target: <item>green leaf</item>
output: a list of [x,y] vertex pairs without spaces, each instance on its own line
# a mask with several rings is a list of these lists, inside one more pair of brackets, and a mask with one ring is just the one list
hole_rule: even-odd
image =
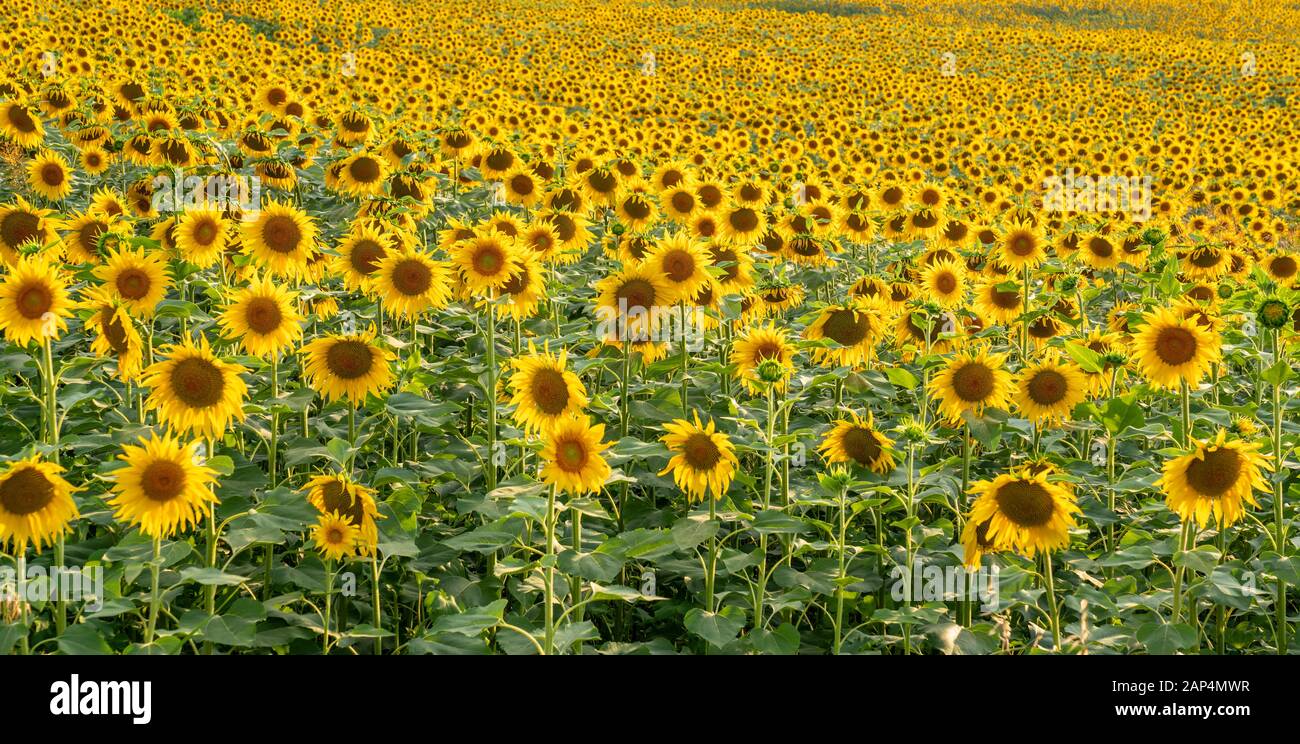
[[761,629],[748,636],[756,651],[767,654],[792,655],[797,653],[800,646],[800,637],[798,632],[790,623],[784,623],[773,630]]
[[1197,631],[1185,623],[1169,624],[1162,621],[1154,621],[1139,627],[1136,634],[1138,639],[1147,649],[1150,654],[1166,655],[1190,648],[1196,643]]
[[1104,364],[1101,355],[1089,348],[1080,344],[1072,342],[1065,342],[1065,348],[1070,357],[1076,362],[1083,371],[1094,374],[1101,373],[1104,369]]
[[1260,379],[1265,382],[1275,386],[1280,386],[1294,376],[1288,360],[1280,360],[1261,373]]
[[746,623],[746,613],[737,607],[729,606],[716,613],[708,612],[695,607],[686,613],[684,620],[685,627],[693,634],[702,638],[711,645],[720,649],[734,640]]
[[182,580],[195,582],[207,586],[237,586],[249,580],[245,577],[227,573],[215,568],[199,567],[187,567],[180,572]]
[[886,376],[892,384],[908,390],[914,389],[918,383],[917,378],[906,369],[901,367],[887,367],[885,371]]
[[430,630],[430,634],[449,633],[464,635],[477,635],[487,629],[494,626],[501,621],[507,603],[507,599],[499,599],[487,605],[473,608],[466,612],[457,614],[442,615],[434,623]]
[[97,624],[86,623],[69,626],[59,638],[57,642],[59,650],[65,654],[72,655],[98,655],[111,654],[112,650],[101,634]]
[[709,539],[716,534],[720,523],[716,520],[710,520],[705,516],[699,515],[682,518],[670,529],[670,534],[676,546],[682,550],[689,550]]

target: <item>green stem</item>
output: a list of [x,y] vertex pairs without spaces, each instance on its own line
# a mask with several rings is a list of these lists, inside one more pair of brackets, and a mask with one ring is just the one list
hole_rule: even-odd
[[151,594],[150,609],[145,636],[145,646],[153,643],[158,616],[160,609],[159,595],[160,555],[160,544],[162,540],[158,537],[154,537],[152,548],[152,559],[150,564],[151,574]]
[[1054,647],[1054,651],[1058,653],[1061,651],[1061,634],[1059,610],[1056,599],[1052,556],[1049,551],[1043,551],[1048,599],[1050,608]]
[[334,559],[326,559],[325,564],[325,586],[324,609],[322,617],[323,633],[322,645],[323,655],[328,655],[330,647],[329,641],[332,607],[332,598],[334,583]]
[[[1284,490],[1285,480],[1283,476],[1282,425],[1283,413],[1281,391],[1281,383],[1273,384],[1272,395],[1273,420],[1272,425],[1272,443],[1274,467],[1274,492],[1273,496],[1275,541],[1279,555],[1285,558],[1286,552],[1285,494]],[[1288,650],[1288,623],[1286,615],[1287,597],[1287,583],[1279,576],[1276,584],[1275,595],[1275,622],[1276,644],[1279,654],[1286,654]],[[1276,358],[1279,362],[1285,360],[1285,350],[1282,344],[1279,330],[1273,329],[1272,335]]]
[[848,489],[845,485],[841,490],[839,497],[838,534],[837,544],[838,566],[836,589],[836,605],[834,631],[833,654],[838,655],[841,650],[843,622],[843,613],[846,571],[846,545],[847,521],[847,495]]
[[543,648],[545,655],[554,655],[555,627],[554,605],[555,543],[555,527],[556,517],[555,513],[556,487],[552,486],[549,490],[546,516],[545,533],[546,546],[543,559],[544,569],[544,639]]
[[[381,573],[378,560],[378,554],[377,549],[371,556],[372,580],[372,593],[373,623],[376,629],[382,631],[383,627],[380,591],[380,577]],[[375,640],[375,654],[380,656],[383,652],[383,638],[378,636]]]

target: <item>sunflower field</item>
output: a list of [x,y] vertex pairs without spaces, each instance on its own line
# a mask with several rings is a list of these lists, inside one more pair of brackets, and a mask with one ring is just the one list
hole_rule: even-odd
[[1274,0],[922,0],[913,4],[839,0],[5,0],[0,50],[0,654],[1289,654],[1296,646],[1300,484],[1296,483],[1300,246],[1299,11]]

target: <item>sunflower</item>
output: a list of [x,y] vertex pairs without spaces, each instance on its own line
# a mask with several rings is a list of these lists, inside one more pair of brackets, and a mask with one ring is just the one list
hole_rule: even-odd
[[188,338],[181,344],[174,344],[165,353],[165,359],[154,363],[144,370],[141,382],[150,392],[145,404],[147,410],[158,410],[161,419],[174,431],[209,438],[222,436],[232,419],[243,421],[245,416],[243,405],[248,386],[239,375],[247,370],[240,365],[226,362],[213,355],[206,337],[201,337],[198,345]]
[[1017,270],[1036,267],[1047,258],[1045,241],[1041,233],[1037,228],[1027,225],[1016,225],[1002,232],[999,237],[997,257],[1003,265],[1010,269]]
[[27,164],[28,182],[32,190],[51,201],[60,201],[72,192],[72,174],[67,162],[58,154],[49,150],[42,150]]
[[179,254],[182,259],[201,268],[205,268],[216,264],[223,257],[229,236],[229,224],[219,210],[194,209],[185,211],[177,220],[172,236]]
[[542,197],[544,184],[539,179],[528,167],[519,166],[504,174],[501,179],[502,188],[507,202],[530,208],[536,205]]
[[[1069,529],[1075,526],[1074,514],[1080,511],[1073,496],[1059,485],[1049,482],[1045,473],[1031,473],[1022,469],[1012,474],[1003,474],[991,480],[982,480],[973,484],[969,492],[977,495],[967,520],[985,533],[976,539],[998,549],[1018,552],[1032,558],[1037,551],[1049,551],[1067,546],[1069,542]],[[968,564],[973,556],[967,555]]]
[[377,520],[385,518],[379,512],[373,490],[352,480],[347,474],[338,473],[314,476],[303,488],[307,501],[323,515],[335,514],[356,529],[356,550],[363,555],[372,555],[378,544]]
[[1105,235],[1097,233],[1082,237],[1079,241],[1079,250],[1078,255],[1083,263],[1094,270],[1106,270],[1113,269],[1118,266],[1123,257],[1118,247]]
[[359,531],[356,526],[338,513],[321,514],[312,529],[312,536],[315,545],[327,559],[340,560],[354,555],[358,552]]
[[818,449],[828,464],[854,463],[882,476],[888,475],[895,468],[895,460],[892,452],[893,442],[885,435],[874,428],[874,420],[870,413],[865,421],[855,412],[850,412],[849,418],[838,420],[827,433]]
[[96,267],[93,271],[94,276],[104,283],[106,290],[113,296],[121,300],[131,313],[146,319],[153,316],[159,303],[165,298],[170,282],[166,260],[160,253],[149,254],[142,248],[122,248],[110,252],[103,265]]
[[1177,388],[1182,382],[1193,388],[1220,356],[1220,340],[1216,334],[1200,326],[1194,318],[1185,318],[1170,308],[1159,308],[1144,316],[1144,324],[1135,335],[1132,344],[1134,356],[1141,371],[1154,386],[1167,389]]
[[518,249],[516,240],[494,230],[456,243],[451,250],[453,263],[458,267],[460,275],[470,294],[495,296],[521,269],[516,253]]
[[670,219],[682,225],[688,225],[700,208],[700,202],[694,191],[693,187],[687,182],[664,190],[659,196],[660,206],[664,214]]
[[118,521],[137,527],[147,536],[157,539],[167,538],[204,520],[218,500],[212,488],[218,473],[200,462],[196,451],[198,440],[187,444],[170,435],[153,434],[149,439],[141,438],[138,445],[126,445],[119,458],[127,464],[109,475],[116,495],[107,502],[113,507]]
[[591,425],[586,415],[575,415],[557,421],[544,433],[543,448],[541,454],[542,466],[540,476],[543,481],[565,493],[580,494],[600,491],[613,472],[601,453],[611,445],[602,441],[605,428],[603,424]]
[[383,157],[366,152],[359,152],[344,159],[338,172],[338,186],[341,193],[356,197],[374,196],[382,193],[389,169],[388,161]]
[[657,241],[646,255],[644,265],[662,276],[673,301],[686,301],[695,296],[707,281],[710,262],[703,244],[681,233]]
[[763,316],[770,316],[779,315],[803,303],[805,296],[805,290],[802,285],[794,284],[775,284],[757,288],[757,301],[754,307],[756,314]]
[[311,387],[331,401],[345,397],[354,403],[362,402],[369,394],[381,392],[391,387],[394,380],[390,362],[394,358],[392,353],[375,344],[373,332],[368,331],[363,333],[335,334],[314,340],[304,346],[301,351],[306,358],[302,367]]
[[616,324],[615,332],[606,335],[605,343],[620,343],[624,341],[643,341],[656,332],[661,308],[671,304],[674,298],[672,289],[663,274],[643,264],[638,266],[627,267],[599,281],[595,286],[598,319]]
[[1063,421],[1070,415],[1076,405],[1085,399],[1089,391],[1089,383],[1076,364],[1060,362],[1054,355],[1042,361],[1028,365],[1017,374],[1014,399],[1018,409],[1028,419],[1038,425],[1049,425]]
[[22,555],[30,542],[39,554],[44,544],[53,544],[59,535],[67,531],[70,523],[80,515],[72,496],[75,489],[61,475],[63,469],[57,464],[45,461],[34,454],[27,458],[10,462],[0,474],[0,545],[9,544],[14,555]]
[[[567,263],[569,257],[563,257],[558,236],[555,227],[550,223],[543,220],[535,220],[524,228],[517,239],[518,244],[522,250],[529,251],[540,260],[546,263]],[[569,254],[574,261],[578,258],[575,254]]]
[[620,186],[617,170],[602,166],[589,169],[577,176],[574,186],[591,202],[604,205],[611,206],[615,203]]
[[1270,278],[1283,287],[1292,287],[1300,274],[1300,262],[1294,253],[1279,251],[1266,256],[1261,260],[1260,264]]
[[254,264],[270,272],[273,277],[296,279],[304,273],[311,256],[315,253],[316,227],[312,218],[293,206],[268,200],[254,219],[245,222],[241,225],[243,252],[251,257]]
[[746,294],[753,288],[754,282],[752,274],[753,260],[747,251],[739,251],[734,246],[725,243],[711,242],[706,248],[711,267],[719,271],[717,281],[723,293],[733,293]]
[[277,356],[298,342],[302,335],[302,319],[298,311],[298,293],[265,277],[253,277],[248,286],[236,291],[218,320],[229,337],[239,339],[242,349],[248,354],[260,357]]
[[450,300],[452,279],[450,270],[445,262],[435,260],[413,248],[408,247],[389,252],[377,265],[372,278],[372,288],[382,299],[385,310],[393,312],[405,318],[414,318],[432,309],[445,307]]
[[504,307],[505,314],[514,319],[519,320],[533,316],[546,296],[545,272],[539,259],[534,254],[518,254],[517,258],[520,270],[502,289],[502,294],[506,301]]
[[0,206],[0,259],[6,264],[12,264],[16,262],[20,248],[29,243],[39,248],[46,248],[58,238],[57,231],[61,226],[59,220],[51,215],[51,210],[34,207],[20,196],[15,203]]
[[720,214],[718,234],[720,238],[744,245],[753,244],[763,235],[767,228],[767,224],[764,213],[755,205],[740,203],[723,210]]
[[682,489],[691,501],[703,500],[710,491],[716,501],[722,499],[734,478],[738,463],[732,443],[727,435],[716,430],[714,421],[710,418],[707,425],[702,425],[697,410],[694,414],[694,422],[679,418],[664,425],[665,434],[660,438],[673,455],[659,476],[671,472],[678,487]]
[[652,225],[658,217],[658,211],[650,195],[639,191],[628,191],[618,198],[615,205],[615,213],[620,221],[629,231],[636,232],[644,231]]
[[81,149],[79,156],[79,162],[82,170],[89,175],[98,175],[106,172],[113,162],[113,156],[98,146],[92,146]]
[[1166,504],[1184,521],[1194,520],[1203,529],[1212,516],[1222,528],[1230,526],[1240,520],[1244,514],[1243,505],[1258,506],[1253,494],[1254,489],[1268,492],[1269,486],[1262,471],[1273,469],[1265,456],[1257,451],[1261,445],[1238,440],[1226,441],[1226,430],[1220,429],[1214,439],[1195,442],[1191,452],[1167,462],[1157,483],[1166,494]]
[[67,226],[64,241],[68,264],[101,264],[101,245],[110,239],[117,239],[129,233],[131,229],[127,221],[114,216],[92,212],[88,212],[74,218]]
[[588,403],[586,389],[575,373],[566,367],[566,349],[555,355],[545,349],[540,354],[530,342],[529,353],[511,360],[514,372],[508,382],[513,394],[510,402],[515,406],[514,419],[526,433],[545,432],[559,421],[582,412]]
[[93,328],[95,335],[90,350],[97,355],[113,357],[116,361],[118,378],[125,382],[134,380],[143,367],[143,357],[144,343],[131,317],[120,301],[98,287],[93,287],[85,291],[81,306],[92,310],[92,314],[86,322],[87,327]]
[[21,257],[17,263],[9,268],[0,287],[0,325],[7,340],[22,348],[33,340],[55,339],[61,331],[67,330],[66,319],[71,316],[74,305],[68,293],[66,279],[57,266],[46,257],[39,255]]
[[763,388],[758,374],[759,365],[767,361],[773,361],[778,364],[782,374],[776,384],[778,392],[784,389],[795,369],[793,362],[796,349],[790,342],[786,329],[769,322],[764,324],[751,326],[733,341],[729,362],[734,368],[733,374],[741,381],[750,393],[757,393]]
[[961,264],[951,260],[943,259],[934,262],[925,267],[922,272],[921,281],[927,298],[945,308],[957,307],[963,303],[966,291],[965,271]]
[[1011,325],[1023,314],[1023,301],[1019,283],[1002,277],[992,276],[981,280],[976,289],[973,302],[974,310],[990,324]]
[[45,131],[39,113],[32,108],[18,101],[8,101],[0,104],[0,133],[22,148],[33,148],[38,146],[44,141]]
[[805,330],[803,335],[805,339],[816,341],[824,340],[828,342],[813,347],[812,355],[816,364],[855,367],[866,363],[883,334],[884,328],[883,314],[879,306],[865,299],[858,298],[844,304],[830,305],[822,309],[818,316]]
[[955,424],[962,421],[964,413],[968,411],[977,416],[981,416],[985,408],[1007,409],[1014,386],[1010,373],[1006,371],[1004,355],[988,353],[985,347],[956,352],[949,360],[945,368],[936,375],[931,384],[933,393],[938,399],[938,410],[948,421]]

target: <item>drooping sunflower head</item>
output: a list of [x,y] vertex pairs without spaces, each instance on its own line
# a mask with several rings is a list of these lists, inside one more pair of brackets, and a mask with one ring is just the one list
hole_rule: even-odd
[[165,353],[164,358],[145,368],[140,384],[151,390],[145,404],[147,409],[158,411],[161,419],[175,431],[208,438],[220,437],[233,420],[243,421],[245,415],[243,404],[248,387],[240,375],[247,370],[240,365],[226,362],[214,355],[205,336],[200,336],[198,345],[188,338],[181,343],[172,345]]
[[509,382],[512,393],[511,403],[515,406],[514,418],[525,431],[531,433],[544,432],[562,420],[584,411],[588,401],[585,387],[575,373],[567,367],[566,350],[554,355],[545,349],[541,352],[530,346],[529,354],[510,360],[514,371]]
[[1254,490],[1269,491],[1269,485],[1263,474],[1273,467],[1262,453],[1258,452],[1261,444],[1238,440],[1227,441],[1227,431],[1221,428],[1213,439],[1195,443],[1190,453],[1166,462],[1158,484],[1166,494],[1166,504],[1184,521],[1194,521],[1202,528],[1213,518],[1222,527],[1231,526],[1243,517],[1245,506],[1258,506],[1253,494]]
[[67,327],[67,318],[71,317],[74,304],[68,293],[66,277],[49,257],[39,254],[22,257],[6,271],[0,287],[0,326],[7,340],[21,347],[32,341],[55,340]]
[[148,440],[142,437],[136,445],[126,445],[119,459],[127,464],[111,474],[114,496],[108,503],[115,509],[115,518],[119,521],[139,528],[144,534],[154,538],[166,538],[201,522],[217,502],[213,487],[217,476],[216,471],[202,463],[197,453],[197,441],[185,443],[169,434],[161,436],[154,434]]
[[1133,348],[1137,363],[1142,372],[1154,386],[1167,389],[1177,387],[1184,382],[1193,388],[1220,356],[1220,341],[1218,334],[1199,325],[1195,319],[1185,317],[1169,308],[1159,308],[1144,316],[1144,324],[1134,337]]
[[383,191],[389,172],[388,160],[379,155],[366,152],[359,152],[344,159],[338,172],[338,189],[344,194],[356,197],[364,197],[378,195]]
[[939,399],[939,412],[952,423],[960,422],[966,412],[979,417],[986,408],[1006,409],[1009,403],[1013,386],[1010,373],[1005,369],[1004,355],[989,353],[986,348],[975,348],[955,353],[944,368],[932,380],[933,393]]
[[990,324],[1010,325],[1020,317],[1023,311],[1023,300],[1020,284],[1013,280],[996,276],[983,278],[976,289],[973,304],[975,310]]
[[8,545],[13,554],[22,555],[30,543],[39,553],[44,545],[53,544],[57,537],[68,529],[70,522],[80,515],[72,495],[76,489],[62,477],[62,468],[56,464],[42,460],[38,455],[33,456],[8,463],[0,473],[0,545]]
[[58,239],[57,230],[60,226],[59,220],[52,216],[50,210],[35,207],[20,197],[12,204],[0,205],[0,259],[6,264],[16,264],[20,248],[33,246],[39,249],[48,247]]
[[673,455],[660,475],[672,472],[675,482],[687,495],[690,501],[702,500],[709,492],[716,501],[722,499],[734,477],[738,464],[733,445],[726,434],[716,429],[715,422],[710,418],[707,425],[701,423],[698,412],[695,412],[693,421],[678,419],[664,425],[665,434],[660,438]]
[[604,437],[604,424],[592,425],[584,414],[557,420],[545,434],[543,442],[541,478],[546,483],[555,487],[562,492],[572,494],[585,494],[599,491],[608,480],[612,471],[602,454],[610,445],[602,441]]
[[828,464],[851,463],[883,476],[893,471],[895,464],[892,439],[874,428],[873,418],[869,415],[865,420],[855,412],[850,412],[849,417],[838,419],[827,433],[818,449]]
[[314,340],[304,346],[301,352],[305,357],[304,373],[312,387],[330,400],[345,398],[355,403],[363,402],[370,393],[378,393],[391,387],[394,380],[390,362],[394,358],[391,352],[375,344],[372,333],[368,331],[363,333],[335,334]]
[[968,518],[968,524],[987,525],[983,540],[1000,550],[1014,551],[1032,557],[1039,551],[1049,551],[1065,547],[1069,544],[1069,529],[1075,525],[1074,515],[1080,511],[1072,494],[1057,484],[1050,482],[1045,474],[1034,474],[1021,470],[1015,473],[1001,475],[991,480],[982,480],[973,484],[970,491],[976,498]]

